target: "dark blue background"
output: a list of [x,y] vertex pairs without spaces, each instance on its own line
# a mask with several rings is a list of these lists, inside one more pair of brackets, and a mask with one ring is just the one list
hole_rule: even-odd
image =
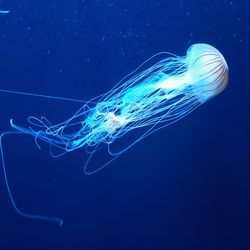
[[[21,249],[105,250],[142,249],[187,250],[191,249],[212,250],[250,250],[250,106],[249,102],[250,84],[249,43],[250,32],[249,1],[188,0],[122,0],[118,1],[102,0],[20,0],[12,1],[2,0],[0,4],[0,9],[10,9],[10,14],[0,14],[0,88],[88,100],[108,90],[123,77],[152,55],[161,51],[167,51],[184,56],[189,45],[199,42],[210,43],[219,49],[227,60],[230,70],[230,80],[226,91],[181,121],[150,136],[123,155],[106,169],[92,176],[84,175],[82,169],[87,156],[81,149],[58,159],[50,158],[47,145],[42,145],[42,152],[37,149],[33,138],[23,135],[6,138],[4,145],[9,180],[17,203],[24,211],[61,216],[64,220],[64,226],[60,228],[53,224],[26,220],[16,215],[11,207],[4,182],[2,170],[0,180],[0,250]],[[4,94],[0,93],[0,131],[10,130],[9,119],[13,118],[18,124],[25,124],[29,115],[45,116],[56,122],[68,118],[80,106],[75,103]]]

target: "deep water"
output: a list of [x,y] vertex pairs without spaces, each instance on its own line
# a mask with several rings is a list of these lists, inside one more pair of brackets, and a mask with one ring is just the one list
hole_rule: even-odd
[[[11,135],[4,140],[4,150],[9,181],[17,204],[22,209],[27,212],[58,216],[64,218],[64,224],[61,228],[54,224],[27,220],[17,215],[12,208],[6,189],[1,164],[0,171],[0,250],[7,250],[136,250],[250,250],[250,244],[250,75],[250,18],[249,13],[250,1],[188,0],[45,0],[41,1],[27,0],[8,1],[1,0],[0,9],[9,10],[9,14],[0,13],[0,89],[10,90],[87,100],[111,89],[119,80],[157,52],[166,51],[185,56],[188,46],[200,42],[208,43],[219,49],[226,58],[230,72],[229,83],[225,91],[177,123],[155,133],[139,143],[103,170],[91,176],[84,175],[83,166],[87,156],[82,148],[57,159],[50,158],[48,145],[41,143],[41,151],[37,147],[33,138],[26,135]],[[0,93],[0,132],[11,130],[9,121],[12,117],[16,123],[25,126],[29,115],[46,116],[51,122],[59,122],[71,116],[80,107],[77,103]],[[102,153],[95,158],[93,169],[102,161]]]

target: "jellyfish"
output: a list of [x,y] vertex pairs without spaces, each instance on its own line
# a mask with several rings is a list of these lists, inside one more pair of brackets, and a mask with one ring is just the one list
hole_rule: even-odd
[[[52,221],[62,225],[64,221],[59,218],[26,213],[18,208],[14,200],[7,177],[3,147],[3,138],[11,134],[26,134],[34,137],[36,144],[40,149],[40,140],[48,143],[50,147],[50,153],[52,157],[57,157],[83,147],[89,155],[84,166],[84,173],[92,174],[100,170],[109,164],[122,154],[147,136],[178,121],[209,100],[220,93],[226,88],[228,81],[228,66],[222,54],[213,46],[203,43],[193,44],[188,48],[186,56],[178,56],[165,52],[158,53],[147,60],[136,69],[125,77],[109,91],[88,101],[83,101],[74,99],[19,92],[8,90],[0,90],[1,92],[26,95],[30,95],[36,97],[51,98],[66,101],[73,101],[81,103],[81,107],[67,120],[59,123],[53,123],[46,118],[31,116],[27,118],[29,126],[18,125],[10,118],[10,124],[13,130],[2,133],[0,137],[0,148],[5,181],[12,206],[18,214],[26,218],[39,220]],[[143,128],[144,132],[131,143],[118,151],[111,150],[111,145],[132,130],[138,130]],[[112,158],[93,171],[88,171],[88,166],[95,153],[104,147]],[[152,66],[146,67],[147,63]]]

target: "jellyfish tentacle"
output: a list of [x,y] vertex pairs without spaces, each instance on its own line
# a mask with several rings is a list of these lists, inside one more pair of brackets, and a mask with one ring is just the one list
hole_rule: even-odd
[[54,96],[40,94],[30,93],[19,91],[15,91],[3,89],[0,89],[0,92],[10,94],[22,95],[26,96],[37,97],[41,98],[52,99],[66,101],[82,103],[83,103],[87,102],[79,99],[69,98]]
[[61,227],[63,225],[63,221],[61,218],[46,216],[36,214],[32,214],[24,212],[17,206],[12,193],[9,183],[7,175],[6,167],[5,162],[3,146],[3,138],[9,135],[11,135],[24,134],[24,133],[17,131],[9,131],[2,133],[0,136],[0,151],[2,163],[3,172],[4,176],[5,183],[7,190],[12,206],[17,213],[18,214],[22,217],[26,218],[27,219],[36,220],[53,222],[57,224]]
[[0,14],[7,14],[11,11],[8,10],[0,10]]
[[96,173],[102,170],[103,169],[118,158],[120,155],[121,154],[115,155],[111,155],[111,159],[106,162],[105,163],[101,165],[97,168],[91,171],[87,171],[89,170],[87,169],[91,160],[96,152],[99,150],[99,144],[97,144],[94,148],[94,149],[90,154],[86,161],[85,162],[83,169],[84,174],[89,175],[95,174]]

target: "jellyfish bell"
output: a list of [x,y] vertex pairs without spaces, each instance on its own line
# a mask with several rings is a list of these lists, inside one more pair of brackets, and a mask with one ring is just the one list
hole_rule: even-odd
[[214,47],[208,44],[202,43],[198,43],[193,45],[188,48],[186,56],[182,57],[177,57],[173,59],[174,63],[171,63],[170,66],[175,69],[172,73],[168,75],[164,75],[161,80],[157,82],[157,88],[166,90],[170,92],[167,96],[171,98],[173,94],[171,91],[174,91],[175,96],[177,92],[180,93],[188,93],[188,89],[192,91],[190,93],[198,99],[200,103],[203,103],[222,92],[226,88],[228,81],[228,66],[222,54]]
[[197,96],[202,103],[205,102],[221,92],[226,88],[228,81],[228,66],[223,56],[217,49],[210,45],[202,43],[198,43],[193,45],[188,49],[186,59],[187,63],[188,75],[192,84],[192,87]]

